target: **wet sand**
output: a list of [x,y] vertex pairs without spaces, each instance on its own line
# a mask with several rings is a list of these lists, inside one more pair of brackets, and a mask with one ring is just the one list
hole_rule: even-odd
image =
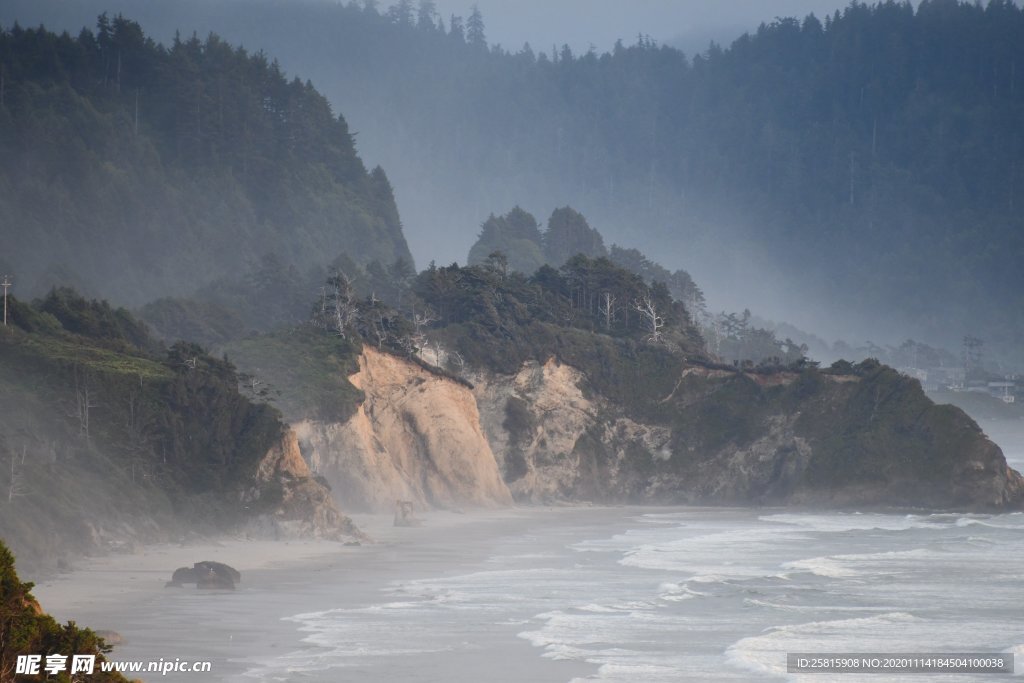
[[[521,538],[537,527],[565,526],[570,537],[579,528],[624,520],[622,508],[516,508],[466,513],[434,512],[422,514],[420,527],[394,528],[391,515],[354,515],[355,522],[376,541],[355,548],[328,541],[254,541],[231,539],[192,545],[154,545],[135,553],[82,560],[73,572],[39,584],[34,591],[44,608],[60,621],[72,620],[98,630],[114,630],[125,639],[109,657],[116,661],[211,661],[212,673],[149,674],[140,677],[148,681],[254,681],[267,679],[244,674],[258,667],[260,660],[288,655],[303,666],[317,657],[317,648],[304,641],[298,624],[283,619],[301,613],[369,605],[381,601],[381,591],[394,582],[470,571],[499,550],[504,539]],[[515,635],[519,627],[498,625],[473,635],[472,654],[461,653],[456,660],[436,656],[404,657],[400,667],[387,671],[388,680],[431,681],[566,681],[591,674],[595,668],[578,662],[541,659],[541,651]],[[226,562],[243,573],[236,591],[164,588],[175,568],[203,560]],[[381,681],[383,672],[355,668],[311,674],[297,672],[279,680]]]

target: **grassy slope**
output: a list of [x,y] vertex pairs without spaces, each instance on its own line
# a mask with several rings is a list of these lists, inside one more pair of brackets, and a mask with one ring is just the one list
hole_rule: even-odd
[[347,380],[348,376],[358,371],[357,356],[361,347],[357,342],[330,336],[306,326],[301,326],[232,342],[226,346],[227,355],[248,374],[256,377],[260,384],[257,389],[265,388],[286,419],[291,421],[309,418],[327,421],[343,421],[353,414],[362,398],[362,393]]

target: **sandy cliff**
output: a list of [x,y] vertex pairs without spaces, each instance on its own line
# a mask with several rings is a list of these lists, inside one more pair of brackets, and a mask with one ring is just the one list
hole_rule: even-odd
[[366,396],[355,415],[344,423],[329,423],[307,420],[293,424],[303,451],[313,469],[328,481],[336,498],[345,509],[393,511],[396,499],[411,500],[418,508],[490,507],[509,504],[513,501],[480,423],[476,400],[468,387],[430,372],[417,365],[366,346],[359,359],[359,371],[349,378]]

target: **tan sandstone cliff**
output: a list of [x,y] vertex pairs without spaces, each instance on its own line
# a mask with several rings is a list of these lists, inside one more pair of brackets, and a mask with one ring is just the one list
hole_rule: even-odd
[[481,425],[476,400],[468,387],[430,372],[417,365],[366,346],[359,359],[359,371],[349,378],[366,396],[354,416],[344,423],[328,423],[306,420],[293,425],[304,453],[312,468],[329,482],[335,497],[348,510],[394,511],[396,499],[412,501],[417,508],[495,507],[513,502]]

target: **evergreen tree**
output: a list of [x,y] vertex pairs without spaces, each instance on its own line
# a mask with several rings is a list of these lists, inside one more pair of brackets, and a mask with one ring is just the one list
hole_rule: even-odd
[[413,21],[414,13],[412,0],[399,0],[389,8],[386,14],[389,20],[397,24],[407,26],[413,25]]
[[508,261],[508,265],[512,270],[526,274],[531,274],[545,262],[541,246],[543,239],[537,221],[531,214],[516,206],[504,216],[497,217],[492,214],[481,226],[481,232],[477,241],[470,250],[468,264],[473,265],[484,263],[493,252],[501,252]]
[[555,210],[549,218],[547,229],[543,238],[544,254],[548,263],[555,265],[564,263],[577,254],[581,254],[590,258],[607,257],[608,253],[604,245],[603,239],[599,232],[589,226],[586,220],[580,213],[569,207],[564,207]]
[[474,48],[483,49],[487,49],[487,44],[484,29],[485,28],[483,18],[478,6],[475,3],[472,7],[471,13],[466,23],[466,35],[468,44]]
[[269,254],[304,273],[346,250],[361,261],[410,259],[389,180],[379,167],[369,174],[357,154],[346,122],[308,81],[287,80],[277,62],[229,45],[216,36],[176,38],[168,48],[155,44],[138,24],[120,16],[100,15],[95,33],[83,30],[76,39],[39,29],[0,31],[5,106],[0,134],[0,197],[10,228],[7,255],[18,263],[28,287],[40,295],[56,283],[50,277],[74,263],[75,280],[100,294],[119,294],[128,303],[191,291],[227,276],[236,282],[248,266]]
[[432,0],[420,0],[417,15],[417,27],[421,30],[433,30],[437,28],[437,22],[439,18],[437,14],[436,3]]

